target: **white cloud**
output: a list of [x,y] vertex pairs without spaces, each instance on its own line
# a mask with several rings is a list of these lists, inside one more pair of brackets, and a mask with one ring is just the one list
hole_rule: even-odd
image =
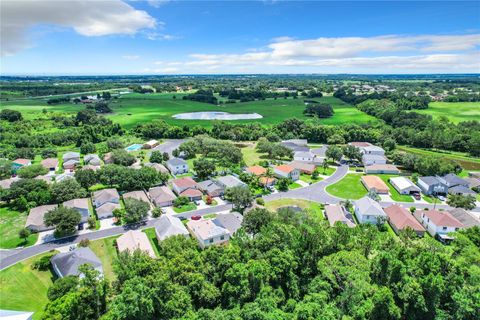
[[163,5],[171,1],[167,0],[147,0],[147,3],[151,6],[157,8],[158,8]]
[[1,50],[2,55],[11,55],[31,46],[30,40],[27,35],[28,29],[36,25],[54,25],[73,29],[78,33],[85,36],[102,36],[116,34],[132,35],[145,28],[155,28],[157,24],[156,20],[145,11],[137,10],[121,0],[107,0],[85,1],[79,0],[59,1],[49,0],[41,1],[37,0],[29,1],[0,1],[1,26],[0,31],[2,41]]
[[136,60],[140,58],[140,56],[138,55],[123,55],[122,58],[128,60]]
[[179,39],[177,38],[179,37],[168,34],[161,33],[155,32],[146,32],[145,36],[150,40],[172,40]]

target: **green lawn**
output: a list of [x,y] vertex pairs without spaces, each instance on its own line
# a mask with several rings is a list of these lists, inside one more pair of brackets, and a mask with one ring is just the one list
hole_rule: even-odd
[[390,192],[390,196],[394,201],[403,202],[414,202],[414,200],[412,196],[399,194],[398,192],[389,181],[390,178],[394,177],[398,177],[398,175],[379,174],[375,176],[377,176],[382,179],[389,188]]
[[295,199],[285,198],[283,199],[275,200],[267,202],[265,205],[266,208],[271,211],[275,211],[282,207],[291,206],[295,206],[307,211],[312,215],[320,219],[324,218],[322,211],[323,209],[323,205],[319,203],[311,201],[300,199]]
[[343,179],[334,184],[327,187],[326,191],[332,195],[340,198],[358,200],[364,196],[368,193],[366,189],[363,185],[360,180],[362,175],[360,174],[347,174]]
[[147,236],[157,257],[159,256],[159,245],[157,237],[156,238],[155,228],[147,228],[149,229],[144,229],[143,231]]
[[20,229],[24,228],[27,217],[27,213],[22,213],[11,209],[7,207],[0,207],[0,248],[4,249],[8,249],[15,248],[21,246],[30,246],[35,244],[38,238],[38,234],[34,233],[29,236],[26,242],[22,239],[19,238],[18,233]]
[[305,182],[308,183],[313,183],[318,182],[322,180],[324,179],[321,177],[316,178],[318,179],[313,179],[311,175],[305,174],[301,174],[300,176],[300,180]]
[[115,236],[111,237],[97,240],[91,241],[89,245],[90,249],[98,256],[102,263],[103,267],[104,274],[107,279],[111,281],[115,279],[115,276],[113,272],[113,263],[117,256],[117,250],[115,246],[115,239],[120,236]]
[[50,271],[40,271],[31,269],[31,264],[45,255],[51,255],[54,253],[45,253],[20,262],[4,270],[0,271],[0,309],[26,311],[30,311],[35,312],[34,319],[40,319],[42,311],[48,301],[47,294],[48,287],[52,285],[54,278],[54,274]]
[[422,199],[428,203],[432,203],[434,202],[434,198],[431,197],[426,195],[422,194]]
[[335,172],[337,168],[331,167],[325,168],[325,171],[323,167],[318,167],[317,170],[318,171],[320,175],[330,176],[331,175]]
[[441,116],[446,116],[449,120],[455,123],[465,121],[476,120],[480,121],[480,102],[431,102],[426,110],[415,110],[415,112],[432,115],[435,119]]
[[259,153],[255,150],[256,144],[252,144],[245,147],[241,148],[241,151],[243,155],[243,159],[246,165],[248,166],[252,166],[259,163],[261,161],[267,159],[266,154]]
[[194,210],[196,209],[196,205],[193,203],[189,203],[189,204],[179,207],[173,207],[173,209],[176,213],[180,213]]
[[205,219],[213,219],[217,217],[217,214],[216,213],[213,213],[205,215],[202,217]]
[[469,170],[480,170],[480,158],[475,158],[465,153],[449,151],[439,150],[430,150],[432,149],[427,150],[423,149],[404,146],[397,146],[397,150],[403,151],[414,154],[427,155],[439,157],[456,162],[462,166],[462,168]]
[[[305,106],[302,98],[296,99],[269,99],[261,101],[255,101],[222,105],[218,106],[181,99],[182,94],[176,93],[164,93],[144,95],[133,93],[124,95],[108,104],[114,112],[107,117],[128,129],[133,127],[138,123],[143,123],[155,120],[164,120],[171,124],[182,125],[192,125],[211,126],[214,121],[196,120],[178,120],[171,117],[177,113],[207,111],[221,111],[233,113],[258,113],[262,115],[263,119],[247,120],[237,120],[231,122],[275,124],[289,118],[308,119],[303,113]],[[25,114],[26,119],[35,119],[42,116],[42,109],[69,114],[73,114],[85,108],[82,104],[76,105],[69,103],[50,106],[46,104],[46,99],[29,99],[21,101],[3,102],[0,108],[12,108]],[[333,105],[335,114],[332,118],[316,120],[321,123],[326,124],[362,123],[378,120],[360,111],[354,107],[330,96],[314,100]],[[174,94],[177,99],[173,99]]]
[[291,190],[296,189],[301,187],[303,186],[295,182],[293,182],[287,187]]

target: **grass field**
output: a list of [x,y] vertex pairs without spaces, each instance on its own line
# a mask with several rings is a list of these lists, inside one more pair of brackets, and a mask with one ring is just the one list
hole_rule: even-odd
[[22,239],[19,238],[18,234],[19,230],[23,228],[25,224],[27,218],[27,214],[16,211],[6,207],[0,207],[0,248],[5,249],[10,249],[15,248],[21,246],[25,247],[35,244],[38,238],[38,234],[34,233],[29,236],[26,242]]
[[[262,115],[263,119],[247,120],[237,120],[231,122],[256,122],[264,124],[274,124],[289,118],[309,119],[302,114],[305,107],[303,99],[272,99],[230,104],[219,106],[180,99],[182,94],[165,93],[145,95],[133,93],[124,95],[110,103],[113,113],[107,117],[127,128],[131,128],[137,124],[162,119],[172,124],[183,125],[194,125],[211,126],[213,122],[202,120],[181,120],[173,119],[172,116],[178,113],[205,111],[221,111],[233,113],[258,113]],[[2,103],[0,109],[9,108],[23,112],[25,118],[30,119],[39,117],[43,110],[67,113],[74,113],[84,109],[84,105],[64,104],[50,106],[46,104],[46,100],[36,99]],[[369,116],[352,106],[332,97],[321,97],[318,101],[322,103],[327,103],[333,106],[335,114],[332,118],[317,120],[324,124],[363,123],[370,121],[378,121],[373,117]],[[177,99],[173,99],[174,94]]]
[[115,240],[119,236],[114,236],[112,237],[96,240],[90,242],[89,247],[99,258],[101,260],[105,277],[111,281],[115,279],[115,276],[113,272],[113,263],[117,256],[117,250],[115,246]]
[[366,189],[362,184],[360,180],[362,175],[360,174],[347,174],[343,179],[334,184],[327,187],[326,191],[332,195],[340,198],[358,200],[364,196],[368,193]]
[[173,210],[177,213],[181,213],[194,210],[196,209],[196,205],[193,203],[187,203],[189,204],[179,207],[173,207]]
[[299,199],[284,198],[284,199],[275,200],[267,202],[265,205],[266,208],[271,211],[275,211],[282,207],[295,206],[307,211],[312,215],[322,220],[324,217],[322,212],[323,206],[319,203],[311,201]]
[[465,121],[476,120],[480,121],[480,102],[431,102],[426,110],[415,110],[415,112],[432,115],[435,119],[441,116],[446,116],[450,120],[455,123]]
[[147,236],[157,257],[159,256],[159,251],[160,249],[157,237],[156,238],[155,228],[146,228],[148,229],[144,229],[143,231]]
[[259,163],[261,161],[266,159],[266,154],[262,154],[257,152],[255,149],[256,145],[255,144],[251,144],[251,145],[241,148],[242,155],[246,165],[248,166],[252,166]]
[[480,158],[476,158],[472,157],[465,153],[448,151],[434,150],[427,150],[423,149],[404,146],[397,146],[398,150],[407,152],[408,153],[423,155],[427,155],[439,157],[456,162],[465,169],[470,170],[480,170]]
[[32,263],[46,255],[52,255],[52,253],[46,253],[31,258],[16,264],[4,270],[0,271],[0,309],[26,311],[36,312],[33,319],[40,319],[43,308],[48,301],[47,294],[48,287],[52,285],[54,276],[50,270],[46,271],[31,270]]

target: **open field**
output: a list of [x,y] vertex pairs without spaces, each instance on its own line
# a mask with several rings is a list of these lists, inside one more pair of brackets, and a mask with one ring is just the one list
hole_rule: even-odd
[[314,216],[320,219],[324,218],[322,211],[323,207],[324,206],[319,203],[311,201],[299,199],[284,198],[284,199],[275,200],[267,202],[265,205],[266,208],[271,211],[275,211],[282,207],[295,206],[307,211]]
[[422,155],[427,155],[439,157],[456,162],[465,169],[470,170],[480,170],[480,158],[476,158],[472,157],[465,153],[449,151],[431,150],[427,150],[423,149],[404,146],[397,146],[397,150],[404,151],[410,153]]
[[99,258],[102,262],[104,274],[107,279],[111,281],[115,279],[115,276],[113,272],[113,263],[117,256],[117,250],[115,246],[115,241],[118,236],[114,236],[112,237],[96,240],[90,242],[89,247]]
[[36,312],[33,319],[40,319],[43,308],[48,301],[47,294],[48,287],[53,284],[54,274],[49,270],[45,271],[31,270],[32,263],[44,256],[53,254],[51,253],[46,253],[31,258],[16,264],[4,270],[0,271],[0,309],[27,311]]
[[[182,100],[182,94],[165,93],[144,95],[131,93],[114,100],[109,104],[114,113],[106,116],[128,129],[139,123],[143,123],[155,120],[164,120],[172,124],[182,125],[186,124],[208,126],[212,125],[213,121],[199,120],[181,120],[173,119],[172,116],[178,113],[205,111],[221,111],[233,113],[252,113],[256,112],[262,115],[263,119],[230,121],[236,123],[256,122],[264,124],[275,124],[289,118],[309,119],[302,114],[305,107],[303,99],[272,99],[230,104],[219,106],[186,100]],[[74,113],[85,108],[82,104],[75,105],[71,103],[50,106],[46,104],[45,100],[32,99],[28,100],[1,103],[0,109],[9,108],[25,113],[26,118],[31,119],[39,116],[43,110],[67,113]],[[323,124],[364,123],[370,121],[376,121],[376,119],[333,97],[323,97],[316,100],[322,103],[328,103],[333,106],[335,114],[332,118],[318,120]],[[175,94],[176,99],[172,99]]]
[[31,234],[28,238],[26,242],[22,239],[19,238],[18,233],[20,229],[24,228],[27,217],[27,213],[18,212],[6,207],[0,207],[0,249],[10,249],[15,248],[21,246],[25,247],[35,244],[38,238],[38,233]]
[[430,102],[427,110],[416,110],[414,111],[423,114],[428,114],[435,118],[442,116],[446,116],[449,120],[455,123],[465,121],[476,120],[480,121],[480,102]]
[[364,196],[368,193],[366,189],[362,184],[360,180],[362,175],[363,174],[347,174],[343,179],[334,184],[327,187],[326,191],[332,195],[340,198],[358,200]]

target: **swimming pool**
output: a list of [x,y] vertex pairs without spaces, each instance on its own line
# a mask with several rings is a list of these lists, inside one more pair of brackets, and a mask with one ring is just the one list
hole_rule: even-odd
[[264,117],[258,113],[240,114],[231,114],[227,112],[193,112],[191,113],[182,113],[171,116],[176,119],[189,120],[233,120],[254,119],[259,119]]
[[141,144],[133,144],[125,148],[126,151],[136,151],[142,148],[143,145]]

